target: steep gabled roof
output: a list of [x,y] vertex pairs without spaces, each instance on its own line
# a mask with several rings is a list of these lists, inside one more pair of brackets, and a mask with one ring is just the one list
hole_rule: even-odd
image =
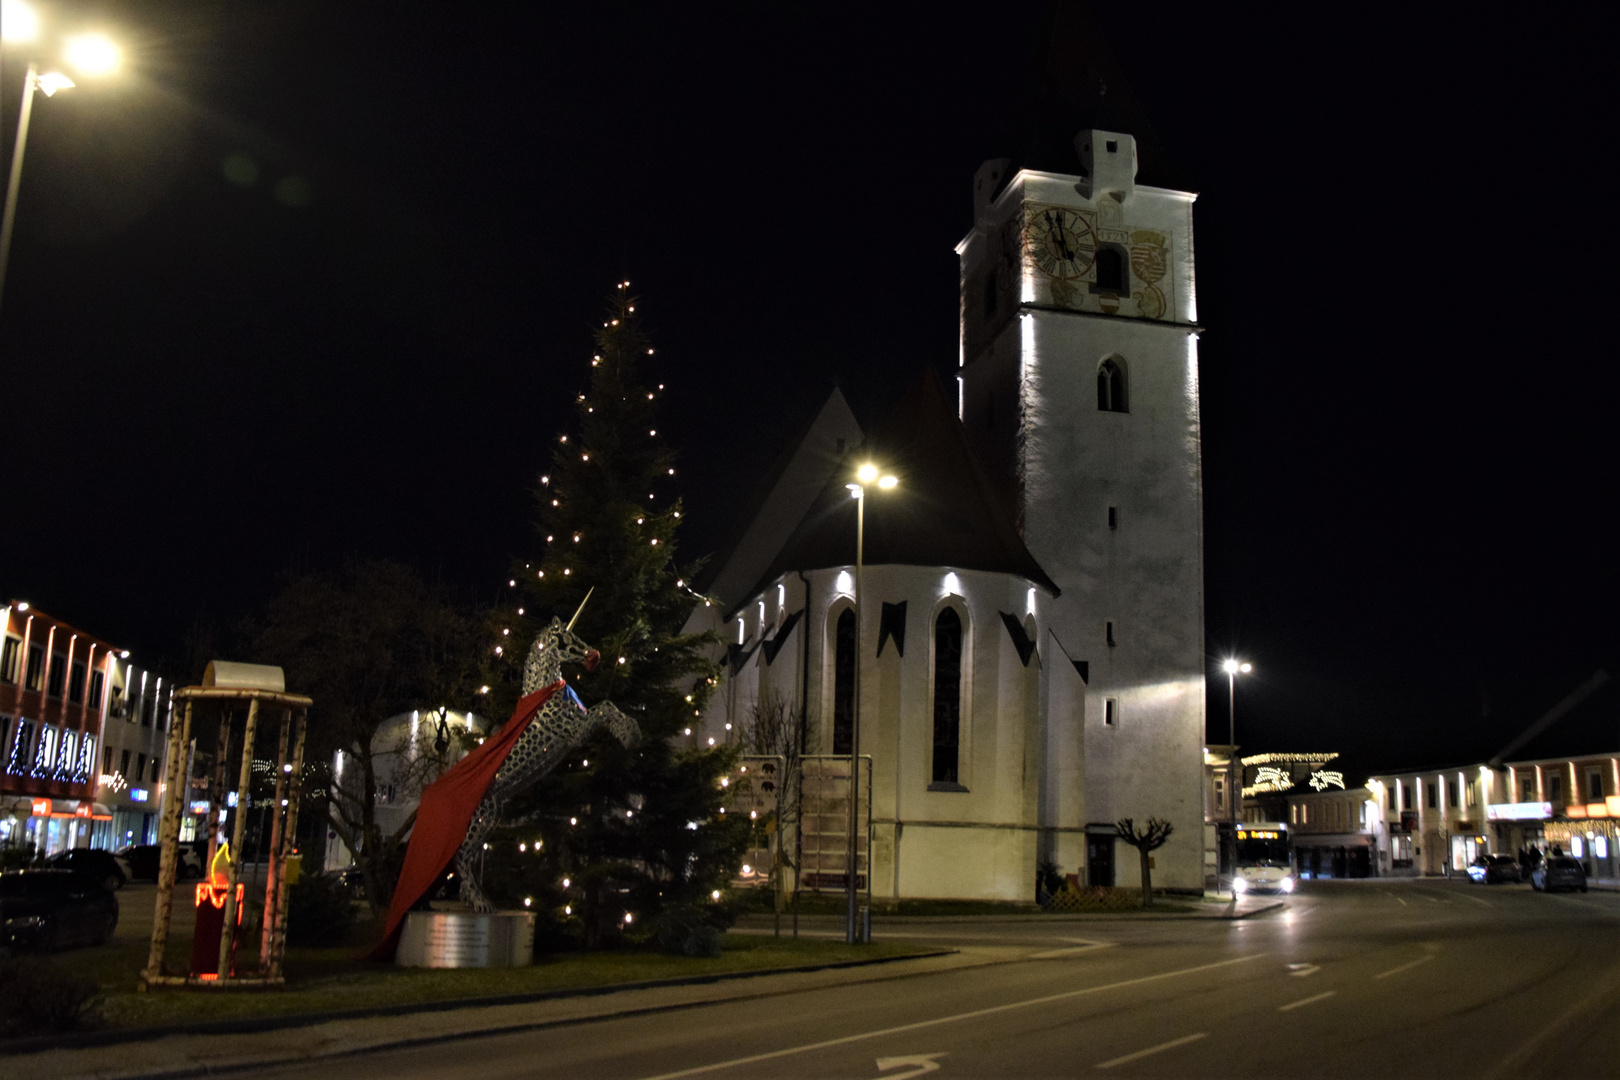
[[953,408],[948,404],[937,377],[929,371],[908,390],[891,412],[871,429],[863,446],[836,470],[768,569],[745,599],[785,573],[853,564],[855,560],[855,503],[846,487],[858,462],[869,460],[899,477],[900,485],[893,491],[870,490],[866,502],[864,561],[870,565],[898,564],[999,572],[1017,575],[1057,595],[1059,590],[1030,553],[1006,516],[986,473],[967,442]]
[[727,542],[720,549],[725,558],[710,562],[693,582],[698,591],[715,597],[725,609],[745,599],[745,590],[756,582],[778,553],[830,477],[839,470],[839,454],[858,444],[865,436],[840,390],[834,389],[814,418],[797,431],[757,485]]

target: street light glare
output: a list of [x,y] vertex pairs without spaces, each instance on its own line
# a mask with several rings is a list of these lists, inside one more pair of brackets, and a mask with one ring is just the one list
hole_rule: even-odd
[[36,78],[35,83],[37,89],[48,97],[52,97],[58,90],[75,87],[76,83],[69,77],[59,72],[49,72]]
[[878,479],[878,470],[876,466],[870,463],[860,465],[857,471],[857,479],[863,483],[871,483]]
[[1240,665],[1238,669],[1240,673],[1248,673],[1252,671],[1252,663],[1245,662]]
[[879,479],[878,484],[880,488],[885,490],[894,488],[898,483],[898,478],[892,475],[885,475]]
[[1237,661],[1233,659],[1228,659],[1223,662],[1222,667],[1223,671],[1229,674],[1236,673],[1239,669],[1239,665]]
[[39,18],[30,6],[18,0],[5,0],[0,5],[0,35],[6,43],[19,43],[32,41],[37,38],[39,30]]
[[118,46],[103,34],[86,34],[70,38],[65,42],[64,57],[68,64],[83,75],[92,76],[110,74],[122,64],[122,53]]

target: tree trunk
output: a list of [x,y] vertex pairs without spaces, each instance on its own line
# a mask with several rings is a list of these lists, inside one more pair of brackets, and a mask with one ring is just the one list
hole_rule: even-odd
[[1151,877],[1150,856],[1149,851],[1143,846],[1139,851],[1143,901],[1143,907],[1151,907],[1153,903],[1153,897]]

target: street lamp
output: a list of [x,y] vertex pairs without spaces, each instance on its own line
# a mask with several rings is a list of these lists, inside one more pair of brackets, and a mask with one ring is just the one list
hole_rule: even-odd
[[1238,806],[1241,795],[1241,772],[1235,783],[1233,779],[1234,766],[1238,763],[1235,739],[1235,678],[1238,673],[1246,674],[1252,672],[1252,664],[1228,657],[1222,664],[1222,670],[1228,675],[1229,689],[1229,728],[1228,797],[1232,830],[1232,863],[1230,868],[1232,878],[1236,876],[1236,828],[1238,817]]
[[[50,97],[60,90],[74,87],[76,83],[66,75],[55,71],[39,74],[37,60],[31,58],[27,64],[21,100],[19,118],[0,227],[0,301],[3,295],[34,92],[39,91]],[[104,35],[94,33],[69,36],[62,43],[62,59],[82,76],[92,77],[110,74],[122,64],[122,53],[118,46]],[[20,0],[5,0],[0,6],[0,28],[5,46],[36,42],[40,36],[40,21],[36,13]]]
[[[861,707],[862,625],[861,597],[864,573],[864,503],[867,485],[875,484],[881,490],[893,490],[899,479],[869,462],[859,466],[856,473],[857,480],[846,485],[857,504],[856,568],[854,604],[855,622],[855,662],[853,674],[853,707],[851,721],[851,758],[846,870],[847,914],[846,943],[869,941],[869,925],[862,931],[858,922],[856,872],[858,849],[857,845],[860,712]],[[870,852],[869,848],[868,889],[870,894]]]

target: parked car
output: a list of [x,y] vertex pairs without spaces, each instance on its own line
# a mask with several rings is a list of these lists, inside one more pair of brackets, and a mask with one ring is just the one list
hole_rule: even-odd
[[53,868],[76,871],[94,878],[110,890],[120,889],[131,877],[130,867],[127,862],[110,852],[102,850],[85,848],[73,848],[46,859],[46,865]]
[[1559,889],[1577,889],[1584,893],[1588,888],[1584,867],[1580,861],[1570,856],[1554,855],[1543,860],[1531,873],[1531,885],[1537,891],[1553,891]]
[[1492,884],[1512,882],[1520,883],[1524,880],[1521,869],[1514,856],[1506,854],[1479,855],[1466,869],[1470,879],[1478,883]]
[[11,947],[31,947],[50,951],[78,944],[98,945],[108,941],[119,919],[119,906],[114,893],[93,876],[70,870],[34,869],[0,873],[0,945]]
[[[160,867],[161,849],[159,845],[138,845],[123,849],[118,853],[131,867],[130,879],[157,881]],[[203,876],[202,859],[190,845],[182,844],[177,847],[179,861],[177,872],[177,880],[192,880]]]

